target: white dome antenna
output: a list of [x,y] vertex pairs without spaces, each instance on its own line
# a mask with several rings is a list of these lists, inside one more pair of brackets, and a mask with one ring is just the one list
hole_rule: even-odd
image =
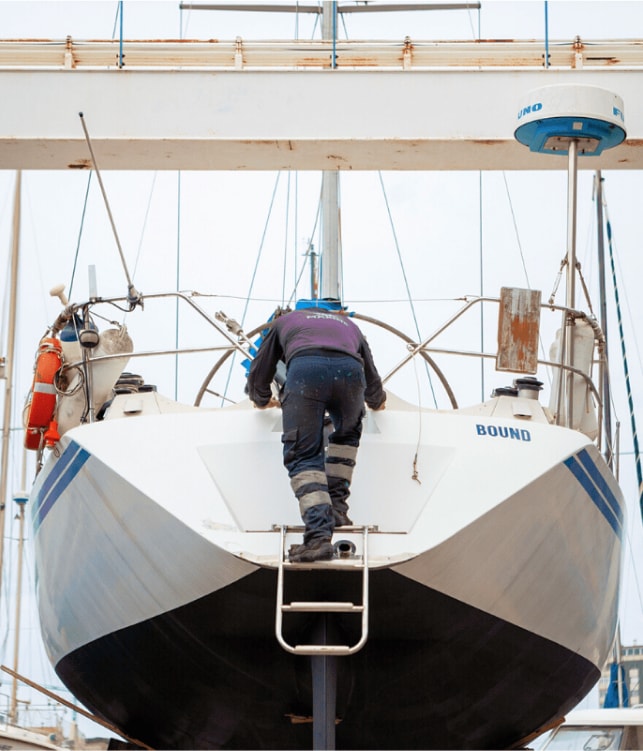
[[558,394],[567,394],[559,404],[566,404],[566,414],[561,424],[574,425],[573,369],[576,364],[575,351],[575,307],[577,194],[577,165],[579,156],[599,156],[603,150],[619,145],[626,138],[623,101],[617,94],[595,86],[568,84],[560,84],[531,90],[519,108],[514,136],[519,142],[529,147],[531,151],[543,154],[566,155],[568,159],[568,196],[566,274],[566,302],[561,333],[563,338],[560,351],[561,363],[557,384]]
[[568,84],[560,84],[533,90],[528,93],[518,110],[517,123],[514,135],[519,142],[529,147],[531,151],[548,154],[569,155],[571,142],[576,142],[578,154],[585,156],[598,156],[603,150],[619,145],[625,138],[623,99],[617,94],[595,86]]

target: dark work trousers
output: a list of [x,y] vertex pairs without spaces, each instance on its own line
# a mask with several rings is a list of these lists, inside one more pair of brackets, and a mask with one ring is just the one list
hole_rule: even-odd
[[[283,441],[283,459],[300,506],[300,513],[306,525],[305,542],[315,537],[331,537],[333,528],[331,504],[345,511],[352,473],[361,436],[364,411],[365,376],[362,364],[351,356],[331,352],[327,354],[305,354],[294,357],[289,363],[282,401]],[[330,418],[334,429],[329,436],[329,459],[340,464],[326,464],[324,426],[326,413]]]

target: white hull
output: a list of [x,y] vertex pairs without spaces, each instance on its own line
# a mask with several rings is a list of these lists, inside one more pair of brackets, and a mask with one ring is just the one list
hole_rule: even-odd
[[[621,493],[592,443],[583,434],[550,425],[536,401],[502,397],[472,409],[455,412],[422,412],[390,396],[386,412],[368,414],[349,505],[355,523],[377,527],[369,539],[369,565],[373,571],[390,570],[433,593],[524,633],[527,640],[543,640],[578,658],[598,674],[613,642],[619,576],[622,524]],[[152,393],[136,395],[144,409],[134,418],[120,411],[130,397],[118,397],[107,420],[69,430],[39,476],[32,495],[42,628],[50,658],[59,667],[102,639],[163,617],[219,592],[226,593],[259,569],[277,569],[281,540],[272,525],[299,524],[298,512],[281,459],[279,411],[259,411],[240,406],[216,411],[184,409]],[[521,410],[532,418],[513,418],[514,405],[526,401]],[[354,540],[360,553],[361,536],[348,532],[340,537]],[[412,478],[416,447],[418,451],[418,481]],[[371,610],[371,622],[378,624],[378,612]],[[136,726],[124,729],[141,738]],[[537,727],[520,727],[524,735]]]

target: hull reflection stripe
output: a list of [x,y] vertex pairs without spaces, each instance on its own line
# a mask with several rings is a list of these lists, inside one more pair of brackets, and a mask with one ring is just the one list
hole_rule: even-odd
[[37,510],[42,502],[59,479],[62,473],[73,459],[80,449],[79,445],[72,441],[62,454],[58,461],[44,481],[38,492],[38,496],[36,510]]
[[576,455],[573,455],[563,462],[573,474],[617,535],[621,540],[622,534],[622,525],[599,490],[588,472]]
[[623,512],[617,499],[612,492],[607,483],[592,460],[587,450],[583,449],[578,455],[579,462],[581,462],[595,484],[599,489],[614,513],[621,525],[623,524]]
[[73,441],[65,451],[39,490],[33,510],[33,522],[34,532],[36,532],[61,494],[75,477],[88,459],[90,454]]

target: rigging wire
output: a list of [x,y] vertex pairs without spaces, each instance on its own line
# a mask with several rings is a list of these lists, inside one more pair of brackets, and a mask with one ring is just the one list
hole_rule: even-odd
[[506,172],[504,170],[502,174],[510,210],[512,221],[520,258],[524,273],[526,282],[528,289],[532,289],[527,268],[523,249],[518,228],[516,217],[512,200],[506,176]]
[[[478,196],[479,226],[479,272],[480,296],[484,298],[484,266],[483,243],[483,180],[482,171],[478,172]],[[480,304],[480,351],[485,352],[484,325],[484,304]],[[481,391],[481,403],[485,398],[485,365],[484,358],[480,358],[480,365]]]
[[[515,237],[527,287],[531,290],[532,286],[527,266],[516,215],[510,190],[505,170],[502,174],[514,231]],[[541,335],[539,335],[539,344],[543,359],[547,359],[547,355],[545,345]],[[564,258],[557,276],[556,290],[562,277],[562,270],[566,261]],[[552,381],[552,376],[548,368],[545,372],[545,376],[550,386]],[[552,305],[555,293],[553,291],[549,301]]]
[[135,278],[142,251],[142,248],[149,218],[152,201],[154,195],[158,173],[159,172],[155,171],[153,177],[142,225],[137,250],[137,252],[133,268],[132,276]]
[[117,4],[117,6],[112,33],[112,38],[113,40],[116,36],[116,30],[121,9],[121,0],[117,0],[116,6]]
[[640,580],[637,569],[637,563],[634,557],[634,546],[632,538],[630,534],[630,530],[629,526],[625,525],[625,530],[627,539],[632,572],[635,583],[635,589],[638,597],[639,605],[639,611],[643,613],[643,598]]
[[549,68],[549,31],[548,8],[548,0],[544,0],[544,23],[545,53],[545,68]]
[[[276,177],[269,205],[268,212],[264,226],[249,286],[248,292],[245,298],[245,303],[241,319],[241,328],[244,326],[250,302],[252,298],[252,292],[256,279],[259,266],[263,253],[267,233],[271,218],[277,192],[281,176],[281,171],[278,171]],[[227,376],[222,399],[227,397],[229,387],[236,358],[236,350],[230,359]]]
[[634,408],[627,353],[625,343],[619,289],[616,274],[614,249],[612,229],[605,197],[603,203],[605,213],[606,231],[608,242],[608,249],[616,309],[624,373],[630,417],[639,495],[639,507],[643,518],[643,476]]
[[81,243],[86,215],[87,208],[92,176],[93,172],[91,170],[88,177],[80,223],[77,239],[76,249],[72,268],[72,272],[69,287],[69,297],[71,298],[79,256]]
[[[397,255],[400,265],[405,287],[407,294],[407,300],[410,306],[412,316],[418,340],[421,343],[422,339],[416,313],[415,305],[412,297],[408,280],[402,257],[388,198],[381,171],[378,171],[379,179],[383,194],[385,204]],[[433,398],[434,404],[437,409],[437,400],[428,365],[425,360],[424,365]]]
[[283,308],[285,298],[287,280],[286,282],[288,252],[288,239],[290,219],[290,208],[291,186],[291,173],[288,172],[286,187],[286,217],[284,235],[284,239],[282,277],[281,304]]
[[[180,290],[181,225],[182,174],[180,170],[177,173],[177,215],[176,219],[177,225],[176,248],[176,262],[175,269],[176,289]],[[178,351],[175,355],[174,371],[174,398],[178,401],[179,358],[178,352],[179,348],[180,325],[179,322],[180,317],[179,302],[178,297],[175,301],[175,349]]]
[[281,170],[277,174],[270,201],[268,212],[264,226],[254,266],[243,312],[241,321],[241,325],[244,325],[251,297],[263,251],[274,204],[281,175]]
[[[307,245],[306,251],[304,254],[305,258],[310,259],[314,251],[314,244],[313,240],[317,231],[318,224],[321,216],[321,198],[322,192],[320,188],[320,193],[313,226]],[[297,297],[297,290],[301,281],[301,279],[306,269],[306,262],[304,262],[301,269],[295,279],[295,283],[287,304],[289,305],[295,301]],[[315,297],[312,290],[311,288],[311,297]]]
[[83,113],[81,111],[79,115],[94,169],[97,177],[117,247],[121,260],[128,287],[128,302],[132,310],[137,305],[142,303],[142,299],[140,294],[135,288],[131,279],[112,213],[102,179],[94,153],[91,141]]

